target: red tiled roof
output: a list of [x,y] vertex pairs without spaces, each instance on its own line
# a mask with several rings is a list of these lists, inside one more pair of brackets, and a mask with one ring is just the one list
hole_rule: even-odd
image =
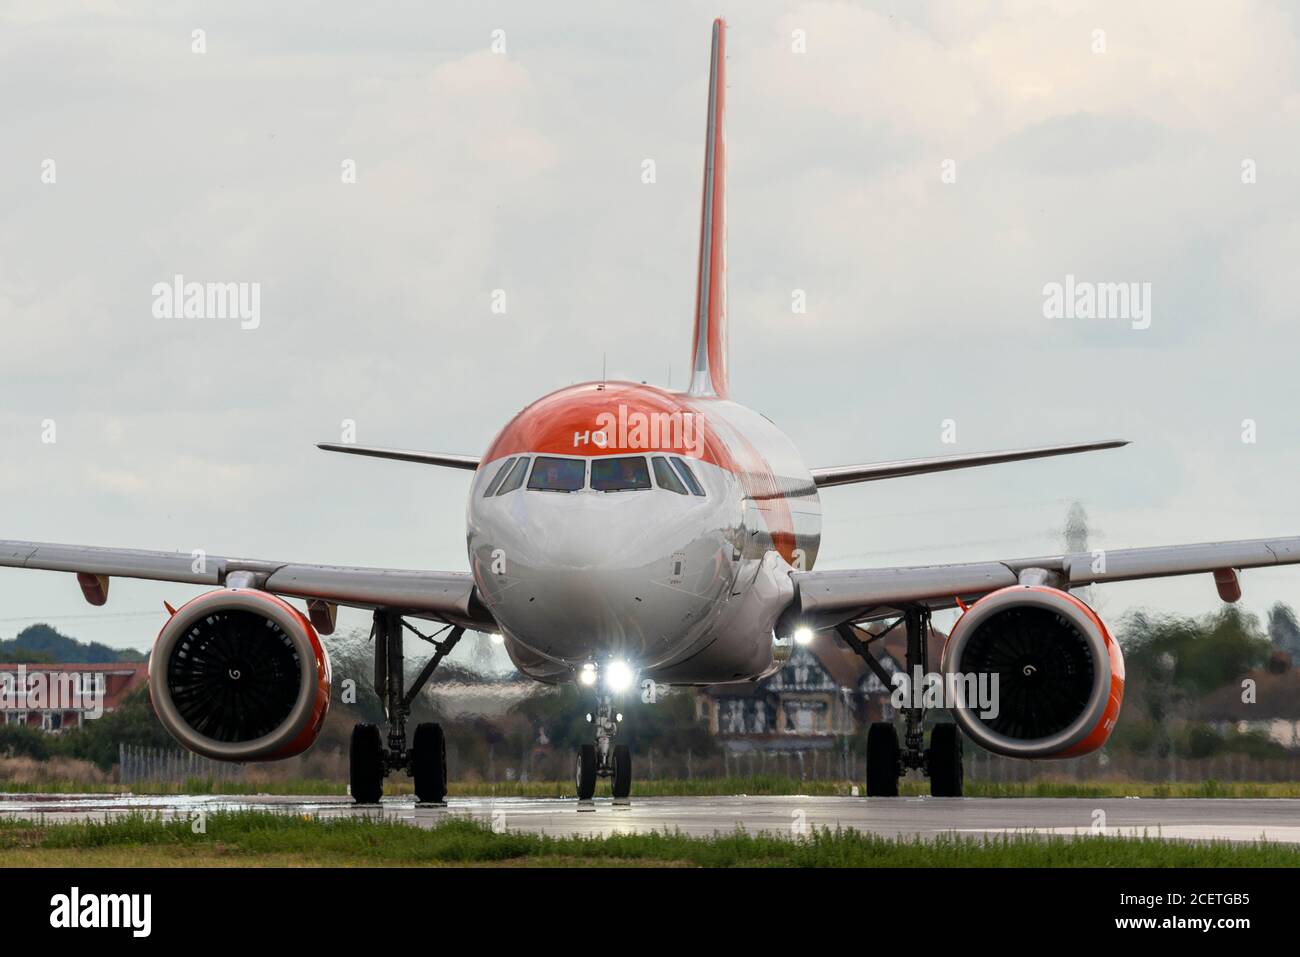
[[1255,682],[1254,702],[1242,701],[1243,689],[1241,680],[1230,682],[1207,695],[1196,707],[1197,715],[1204,720],[1223,721],[1300,720],[1300,669],[1290,668],[1280,673],[1258,668],[1244,676]]
[[21,666],[27,675],[38,674],[54,675],[78,673],[104,673],[105,685],[103,706],[105,710],[115,710],[127,695],[147,682],[148,664],[143,662],[89,663],[8,663],[0,664],[0,672],[17,672]]
[[124,673],[141,671],[147,674],[148,663],[143,662],[89,663],[84,664],[74,663],[58,663],[44,662],[20,663],[0,663],[0,671],[16,671],[20,666],[28,673],[48,673],[102,671],[107,672],[120,672]]

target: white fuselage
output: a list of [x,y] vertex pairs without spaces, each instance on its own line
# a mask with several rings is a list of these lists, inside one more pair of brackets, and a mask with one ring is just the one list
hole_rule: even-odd
[[[607,442],[598,446],[581,440],[591,418],[590,389],[603,393],[597,401],[624,407],[645,398],[649,387],[606,383],[565,389],[524,410],[503,433],[513,440],[490,452],[477,472],[468,503],[468,549],[478,591],[496,620],[518,667],[543,680],[564,680],[584,665],[622,660],[643,676],[687,684],[752,679],[774,668],[773,623],[791,598],[790,567],[812,567],[820,531],[817,491],[790,442],[764,417],[732,402],[691,398],[654,390],[653,400],[679,403],[707,424],[713,448],[694,455],[674,451],[661,441],[653,449]],[[601,462],[643,458],[685,461],[703,494],[683,493],[674,471],[660,476],[647,467],[651,483],[634,489],[600,490],[596,471]],[[581,487],[560,491],[531,487],[533,475],[560,458],[582,473]],[[496,480],[504,466],[525,456],[529,478],[501,493],[510,482]],[[544,405],[538,427],[516,427],[519,418],[533,416],[537,405]]]

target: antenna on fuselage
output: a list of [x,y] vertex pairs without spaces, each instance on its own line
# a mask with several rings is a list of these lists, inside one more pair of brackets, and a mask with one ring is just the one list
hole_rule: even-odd
[[607,375],[606,371],[607,365],[607,353],[602,353],[602,371],[601,384],[598,388],[600,390],[604,390],[606,385]]

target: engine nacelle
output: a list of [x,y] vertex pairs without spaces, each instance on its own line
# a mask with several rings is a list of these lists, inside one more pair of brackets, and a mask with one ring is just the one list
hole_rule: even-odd
[[187,749],[214,759],[233,761],[271,760],[295,756],[311,746],[323,725],[330,699],[330,664],[315,629],[304,615],[281,598],[253,589],[223,589],[202,594],[179,608],[162,629],[149,659],[149,686],[153,706],[163,726]]
[[1124,664],[1121,650],[1095,612],[1078,598],[1062,590],[1040,585],[1015,585],[996,591],[979,600],[956,622],[944,649],[942,671],[947,676],[997,676],[996,716],[990,707],[984,715],[973,699],[952,709],[953,716],[969,737],[988,751],[1019,758],[1068,758],[1090,753],[1104,744],[1115,725],[1123,698]]

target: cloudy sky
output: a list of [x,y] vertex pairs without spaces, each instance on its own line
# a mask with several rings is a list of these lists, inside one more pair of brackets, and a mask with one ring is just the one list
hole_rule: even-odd
[[[548,390],[601,375],[683,386],[690,343],[710,24],[718,3],[312,3],[271,15],[265,4],[7,1],[0,19],[0,536],[320,562],[463,569],[466,473],[327,455],[313,448],[355,420],[357,441],[477,455],[517,409]],[[1295,11],[1273,3],[799,3],[746,0],[729,13],[729,283],[733,392],[793,435],[812,467],[1110,437],[1133,439],[1124,451],[828,490],[822,564],[833,567],[1005,558],[1060,550],[1068,504],[1084,503],[1098,548],[1300,533],[1296,265],[1300,257],[1300,65]],[[81,638],[144,649],[162,623],[161,600],[185,600],[193,589],[116,580],[106,609],[89,609],[70,575],[0,572],[0,637],[44,619]],[[260,283],[260,323],[156,317],[152,287],[179,274],[191,280]],[[1076,281],[1150,283],[1151,323],[1044,316],[1044,285]],[[1134,607],[1201,613],[1217,604],[1210,576],[1100,590],[1100,608],[1113,619]],[[1300,598],[1300,570],[1247,572],[1244,601],[1253,611]],[[505,290],[506,313],[491,311],[493,290]]]

